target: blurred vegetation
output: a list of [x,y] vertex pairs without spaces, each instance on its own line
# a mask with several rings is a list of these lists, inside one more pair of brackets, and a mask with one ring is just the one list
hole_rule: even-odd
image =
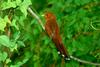
[[53,42],[51,40],[45,33],[42,29],[37,20],[30,15],[27,11],[28,6],[31,5],[31,7],[39,16],[44,22],[42,23],[45,23],[44,19],[40,16],[43,15],[46,11],[50,11],[52,12],[56,15],[58,24],[60,28],[60,33],[62,37],[63,41],[69,52],[69,54],[79,58],[82,59],[93,62],[97,62],[100,63],[100,0],[1,0],[0,3],[0,67],[97,67],[95,66],[89,65],[77,62],[77,61],[72,60],[65,63],[62,59],[58,54]]

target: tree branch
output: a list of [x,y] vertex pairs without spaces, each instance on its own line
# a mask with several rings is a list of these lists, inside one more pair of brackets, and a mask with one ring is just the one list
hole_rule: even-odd
[[45,30],[45,28],[40,18],[34,13],[30,7],[29,6],[28,11],[33,17],[37,19],[43,30]]
[[70,58],[77,61],[82,63],[87,64],[98,66],[100,66],[100,63],[95,63],[84,60],[78,58],[73,56],[70,56]]

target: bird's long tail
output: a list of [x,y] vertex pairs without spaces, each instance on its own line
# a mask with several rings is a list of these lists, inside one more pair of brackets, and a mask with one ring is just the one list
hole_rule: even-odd
[[60,43],[59,46],[61,49],[62,54],[61,52],[61,54],[63,58],[64,56],[65,60],[70,60],[70,57],[68,52],[65,47],[63,43]]
[[58,51],[58,55],[59,54],[66,60],[70,60],[70,58],[69,54],[67,50],[62,42],[62,40],[59,36],[59,38],[53,37],[53,42],[54,42],[56,47]]

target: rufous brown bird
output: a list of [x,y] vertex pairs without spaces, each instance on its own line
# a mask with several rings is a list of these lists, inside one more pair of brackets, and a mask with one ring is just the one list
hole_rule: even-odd
[[56,16],[52,13],[51,12],[47,12],[46,14],[45,12],[45,17],[46,21],[45,25],[45,29],[49,37],[52,38],[53,43],[54,42],[59,54],[62,54],[60,55],[66,59],[66,60],[70,60],[70,59],[67,49],[65,48],[63,43],[62,42],[61,36],[60,35],[60,31],[56,20]]

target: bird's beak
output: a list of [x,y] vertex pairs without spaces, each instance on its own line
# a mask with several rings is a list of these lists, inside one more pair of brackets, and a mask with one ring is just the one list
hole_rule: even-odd
[[40,15],[43,17],[44,17],[44,14]]

